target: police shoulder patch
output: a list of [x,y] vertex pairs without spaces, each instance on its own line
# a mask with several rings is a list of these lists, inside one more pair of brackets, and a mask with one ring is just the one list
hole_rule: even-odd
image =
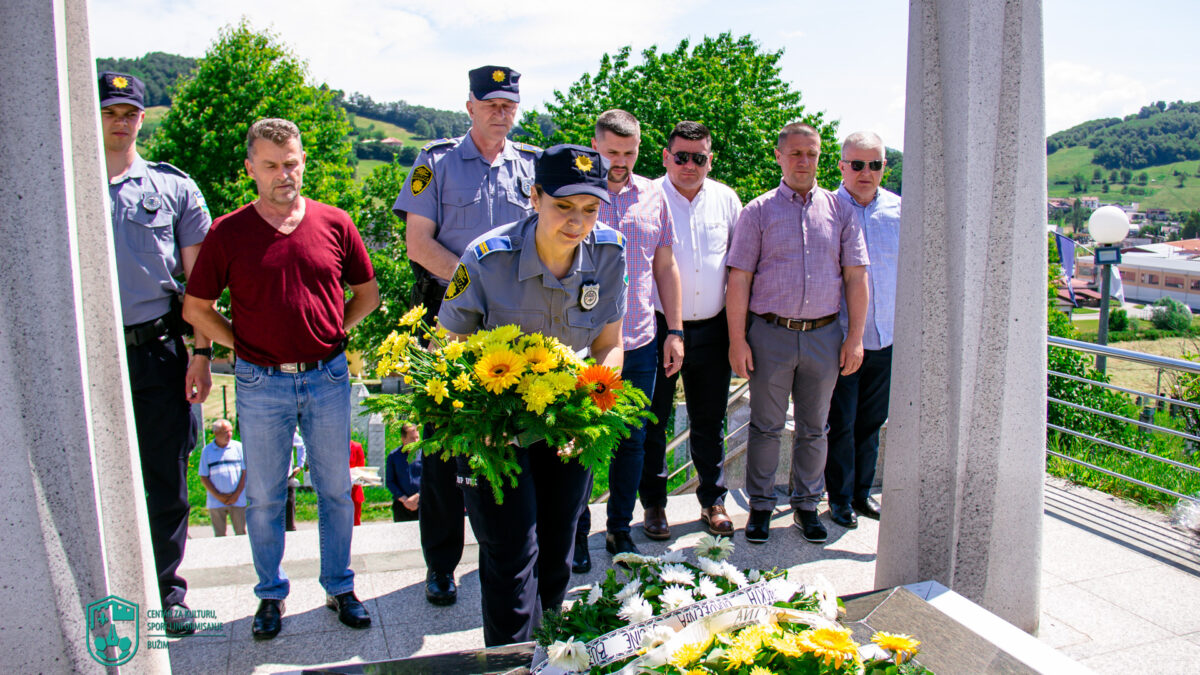
[[423,164],[416,167],[411,174],[410,187],[411,191],[414,196],[420,195],[433,180],[433,176],[432,172],[428,166]]
[[505,236],[501,236],[488,239],[473,248],[477,259],[481,260],[489,254],[498,251],[512,251],[512,243],[509,237]]
[[452,277],[445,293],[444,300],[449,301],[453,300],[464,292],[469,286],[471,282],[468,272],[464,264],[459,263]]
[[605,244],[614,245],[625,248],[625,239],[621,232],[614,229],[606,227],[603,228],[597,227],[592,231],[597,244]]
[[185,178],[190,178],[190,175],[185,172],[181,169],[167,162],[147,162],[148,165],[172,174]]
[[449,146],[455,143],[455,139],[444,138],[433,140],[424,145],[421,149],[424,152],[428,152],[429,150],[443,146]]
[[513,142],[514,148],[522,152],[537,154],[542,152],[542,149],[534,145],[521,142]]

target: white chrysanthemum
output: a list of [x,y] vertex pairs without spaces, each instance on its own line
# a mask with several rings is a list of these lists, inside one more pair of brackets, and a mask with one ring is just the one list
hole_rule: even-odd
[[635,577],[619,591],[616,596],[616,601],[623,602],[639,593],[641,589],[641,581]]
[[734,566],[727,562],[722,562],[720,565],[721,570],[720,574],[740,588],[748,585],[748,581],[745,575]]
[[717,561],[721,561],[729,557],[733,550],[733,542],[731,538],[708,535],[706,534],[700,538],[695,549],[697,557],[708,558]]
[[684,562],[686,558],[684,551],[680,550],[671,550],[663,553],[659,558],[661,562],[669,564],[675,564]]
[[703,573],[713,577],[724,576],[721,565],[722,564],[705,557],[698,557],[697,563]]
[[547,648],[547,653],[550,665],[568,672],[587,672],[591,663],[584,643],[570,638],[567,642],[556,641]]
[[757,569],[751,569],[747,574],[748,580],[752,583],[757,583],[762,577],[761,572]]
[[699,580],[698,589],[699,593],[705,598],[713,598],[722,594],[721,588],[708,577],[703,577]]
[[671,564],[663,567],[660,573],[660,577],[664,584],[679,584],[689,586],[695,583],[694,574],[685,566],[678,564]]
[[785,577],[779,577],[771,580],[768,584],[769,589],[774,593],[775,602],[789,602],[796,593],[800,590],[800,586],[787,580]]
[[603,595],[602,589],[599,584],[594,584],[586,597],[586,604],[593,605],[601,599]]
[[670,627],[663,625],[658,625],[645,632],[642,639],[641,647],[647,651],[651,650],[665,643],[675,636],[675,631]]
[[839,614],[839,607],[837,601],[837,594],[830,581],[822,575],[816,575],[811,586],[807,589],[816,593],[819,601],[819,613],[826,618],[832,621],[837,619]]
[[672,610],[696,602],[690,590],[678,585],[670,585],[665,588],[659,597],[659,599],[663,606],[664,610]]
[[641,595],[634,595],[624,601],[618,613],[618,617],[630,624],[638,623],[652,617],[653,611],[651,605]]

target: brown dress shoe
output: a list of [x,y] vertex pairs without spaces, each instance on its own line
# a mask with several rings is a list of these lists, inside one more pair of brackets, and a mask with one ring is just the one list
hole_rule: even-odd
[[722,504],[714,504],[713,506],[702,508],[701,513],[701,519],[707,526],[708,532],[715,536],[724,536],[729,537],[733,535],[734,530],[734,526]]
[[665,507],[659,506],[645,507],[643,528],[645,535],[652,540],[666,540],[670,538],[670,530],[665,511]]

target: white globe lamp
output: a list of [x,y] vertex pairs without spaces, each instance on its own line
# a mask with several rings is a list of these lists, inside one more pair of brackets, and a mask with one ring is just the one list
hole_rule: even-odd
[[1125,212],[1119,207],[1112,205],[1108,205],[1096,209],[1089,218],[1088,225],[1089,232],[1095,242],[1102,245],[1110,245],[1121,241],[1129,235],[1129,221]]

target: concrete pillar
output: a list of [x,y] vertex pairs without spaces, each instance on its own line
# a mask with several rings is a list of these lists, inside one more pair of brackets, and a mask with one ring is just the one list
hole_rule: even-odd
[[1046,162],[1045,157],[1042,12],[1040,0],[913,0],[910,5],[903,210],[891,407],[876,582],[880,588],[933,578],[1027,631],[1035,631],[1038,624],[1045,433],[1046,244],[1045,239]]
[[[134,436],[116,300],[116,283],[100,153],[95,72],[89,43],[85,0],[0,2],[0,88],[22,114],[7,115],[0,151],[0,243],[7,263],[0,267],[0,425],[8,433],[7,454],[0,463],[0,494],[7,500],[2,524],[5,544],[0,550],[0,606],[7,608],[0,634],[0,654],[13,672],[104,672],[89,652],[86,606],[111,594],[138,605],[141,640],[129,672],[170,672],[166,651],[145,648],[146,610],[159,608]],[[120,625],[121,637],[129,636],[129,626]]]

